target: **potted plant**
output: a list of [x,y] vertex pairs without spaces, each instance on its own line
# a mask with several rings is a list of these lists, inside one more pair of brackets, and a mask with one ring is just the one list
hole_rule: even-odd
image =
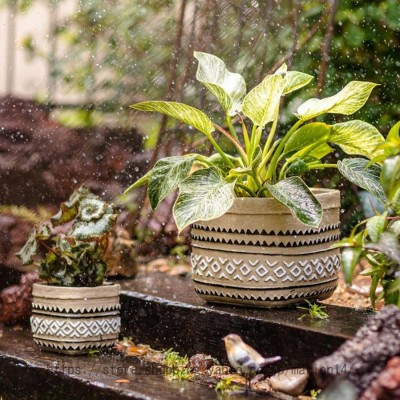
[[[400,120],[390,131],[384,143],[377,147],[378,156],[372,160],[383,165],[374,165],[373,173],[380,178],[380,185],[372,187],[371,194],[380,201],[383,207],[380,213],[375,210],[375,215],[357,224],[352,230],[349,236],[341,240],[337,246],[342,248],[342,263],[346,282],[351,285],[353,276],[361,260],[365,261],[368,267],[361,272],[362,275],[371,277],[370,294],[370,301],[374,308],[376,301],[384,300],[386,304],[394,304],[400,307],[400,166],[400,137],[399,133],[400,125]],[[348,174],[348,179],[356,183],[358,179],[355,174]],[[382,289],[381,294],[376,294],[379,285]],[[347,175],[346,168],[342,172]]]
[[46,283],[35,283],[33,287],[33,313],[31,319],[31,325],[34,341],[46,350],[72,354],[84,353],[91,349],[107,347],[113,345],[118,336],[120,328],[119,305],[119,285],[104,283],[104,278],[107,266],[103,258],[108,242],[108,237],[114,227],[117,216],[114,206],[106,203],[92,193],[85,187],[81,187],[73,193],[69,200],[61,204],[59,212],[51,218],[51,224],[44,224],[37,226],[17,256],[21,259],[24,265],[31,264],[38,257],[39,276]]
[[[355,120],[331,125],[321,122],[310,122],[324,113],[351,115],[364,105],[376,83],[352,81],[336,95],[322,99],[309,99],[297,108],[297,121],[286,133],[278,132],[278,120],[282,96],[301,88],[312,80],[312,76],[296,71],[288,71],[284,63],[273,75],[267,75],[261,83],[246,94],[246,85],[242,76],[228,71],[222,60],[211,54],[195,52],[194,56],[199,61],[196,78],[216,97],[223,109],[222,127],[215,123],[202,111],[181,103],[161,101],[150,101],[131,105],[136,110],[160,112],[186,123],[205,135],[217,153],[212,155],[190,154],[160,159],[149,172],[128,188],[124,193],[148,183],[149,202],[154,209],[171,191],[180,190],[173,208],[173,215],[179,230],[192,225],[192,276],[196,292],[208,301],[265,307],[278,307],[308,299],[328,298],[336,287],[340,260],[338,249],[332,249],[331,245],[339,236],[339,220],[340,198],[337,190],[309,189],[300,176],[317,169],[337,168],[336,164],[320,161],[335,149],[331,145],[338,145],[345,153],[371,158],[373,151],[384,139],[377,129],[366,122]],[[235,147],[235,154],[230,154],[222,148],[214,136],[214,131],[221,134]],[[352,158],[341,161],[350,171],[353,167]],[[368,174],[368,169],[361,171],[356,168],[359,174]],[[362,181],[360,186],[372,183]]]

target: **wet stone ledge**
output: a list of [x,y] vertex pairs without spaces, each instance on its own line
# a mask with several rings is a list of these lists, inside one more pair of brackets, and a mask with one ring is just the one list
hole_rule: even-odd
[[227,364],[222,338],[229,333],[237,333],[248,343],[252,345],[265,356],[281,355],[282,361],[270,366],[268,372],[300,367],[311,368],[311,364],[318,358],[331,354],[347,339],[352,337],[368,318],[372,312],[328,305],[326,309],[330,316],[328,320],[316,321],[308,319],[297,320],[304,312],[296,308],[271,310],[243,308],[225,305],[213,305],[204,301],[195,294],[190,278],[170,276],[162,273],[140,274],[134,281],[120,281],[122,289],[121,299],[122,305],[122,335],[131,336],[137,341],[148,344],[155,348],[171,348],[184,354],[192,355],[199,353],[209,354]]
[[[172,277],[161,273],[140,274],[136,280],[119,281],[122,287],[121,300],[122,336],[131,336],[136,343],[145,343],[156,349],[173,349],[189,356],[199,353],[205,353],[217,358],[225,365],[227,361],[222,339],[228,333],[236,333],[266,356],[281,355],[282,361],[268,367],[264,372],[268,375],[283,369],[303,367],[310,368],[312,362],[321,357],[332,353],[347,339],[353,336],[358,329],[368,318],[371,313],[344,308],[328,306],[329,320],[315,322],[308,319],[298,320],[303,311],[297,309],[265,310],[208,304],[196,295],[189,278]],[[92,400],[125,399],[167,400],[172,399],[219,399],[217,393],[205,383],[168,381],[154,365],[142,365],[137,359],[109,353],[96,357],[80,356],[68,356],[43,352],[33,343],[31,333],[27,330],[14,330],[0,326],[0,399],[5,400],[88,399]],[[248,398],[272,399],[277,397],[253,393]],[[233,398],[238,400],[245,397],[235,395]]]
[[[32,341],[31,334],[28,330],[18,331],[3,328],[2,335],[0,339],[0,398],[4,400],[115,400],[121,399],[156,400],[184,399],[188,400],[213,399],[220,399],[215,390],[201,383],[169,381],[162,374],[157,365],[152,364],[142,365],[135,357],[125,357],[113,354],[104,354],[95,357],[83,356],[70,356],[40,351]],[[263,399],[272,399],[267,395],[252,393],[251,397],[235,396],[235,400],[258,398]]]

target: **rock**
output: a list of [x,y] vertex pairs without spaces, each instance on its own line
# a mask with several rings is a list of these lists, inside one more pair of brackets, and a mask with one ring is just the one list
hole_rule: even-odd
[[363,327],[360,328],[354,337],[343,344],[330,356],[321,358],[314,363],[313,370],[318,386],[322,388],[326,387],[335,377],[340,376],[345,378],[355,385],[360,394],[366,390],[378,376],[385,366],[388,360],[400,353],[400,309],[394,305],[384,306],[380,312],[372,316]]
[[381,372],[376,380],[372,382],[371,386],[364,392],[360,399],[361,400],[389,400],[400,399],[400,357],[396,356],[389,360],[383,371]]
[[304,390],[307,384],[309,376],[307,369],[300,368],[296,369],[285,370],[277,373],[269,378],[270,386],[276,391],[285,393],[293,396],[297,396],[301,394]]
[[194,371],[199,373],[203,373],[209,369],[216,364],[215,360],[210,356],[205,354],[196,354],[189,359],[189,368]]
[[39,280],[36,273],[29,273],[22,276],[18,285],[11,286],[3,290],[0,294],[0,322],[15,322],[26,318],[31,315],[32,305],[32,289],[33,283]]

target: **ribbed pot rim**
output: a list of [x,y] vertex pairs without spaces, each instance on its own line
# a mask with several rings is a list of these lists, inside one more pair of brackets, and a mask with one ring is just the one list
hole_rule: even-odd
[[120,291],[120,285],[115,283],[105,282],[101,286],[89,287],[75,287],[53,286],[46,283],[34,283],[32,294],[35,297],[54,299],[54,298],[61,299],[82,299],[105,298],[118,296]]
[[[240,197],[235,197],[233,204],[226,214],[248,214],[252,215],[269,214],[291,214],[291,211],[285,206],[272,197],[262,198]],[[320,203],[323,209],[326,210],[332,208],[336,208],[340,207],[340,191],[335,189],[312,188],[311,190]]]

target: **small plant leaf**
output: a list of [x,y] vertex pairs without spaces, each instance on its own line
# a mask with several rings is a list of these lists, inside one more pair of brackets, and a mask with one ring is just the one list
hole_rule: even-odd
[[343,268],[345,280],[347,284],[351,284],[355,268],[357,265],[362,252],[362,248],[358,247],[347,247],[343,249],[342,254],[341,261]]
[[400,121],[398,121],[390,130],[387,137],[387,141],[398,145],[399,147],[400,145],[400,132],[399,134],[400,128]]
[[307,164],[304,160],[297,158],[290,164],[290,165],[287,169],[285,174],[287,177],[294,176],[300,176],[304,174],[309,171],[309,168]]
[[369,236],[373,242],[378,242],[383,231],[384,231],[387,221],[387,212],[386,212],[381,215],[379,215],[369,218],[366,224],[366,226]]
[[98,218],[93,219],[89,221],[77,220],[75,221],[69,234],[70,237],[71,235],[74,239],[83,241],[88,240],[92,241],[96,238],[102,238],[112,230],[115,224],[117,217],[115,210],[113,205],[106,204],[101,215],[98,215]]
[[290,93],[299,89],[305,86],[315,78],[312,76],[301,72],[295,71],[287,71],[287,64],[283,64],[275,73],[284,76],[285,80],[285,85],[283,95]]
[[381,168],[375,164],[368,167],[368,160],[360,158],[353,158],[351,159],[346,159],[338,161],[337,165],[340,173],[347,179],[354,184],[366,190],[384,203],[386,203],[386,197],[384,192],[380,183],[380,178]]
[[324,123],[318,122],[310,123],[300,128],[296,131],[292,135],[287,142],[285,148],[285,153],[289,153],[296,150],[304,148],[309,145],[313,144],[318,141],[324,140],[328,141],[329,136],[331,128],[330,125]]
[[397,220],[392,222],[389,227],[389,230],[393,233],[398,237],[400,238],[400,220]]
[[388,231],[384,231],[381,235],[378,243],[368,243],[365,247],[368,249],[376,250],[381,252],[389,258],[394,261],[398,264],[400,264],[400,242],[397,236],[392,232]]
[[278,117],[279,103],[285,87],[285,79],[279,74],[277,75],[269,75],[257,86],[248,93],[244,99],[242,107],[243,112],[256,126],[263,127],[269,122],[273,121]]
[[156,163],[149,178],[148,191],[151,207],[155,210],[160,202],[164,200],[166,196],[178,188],[180,182],[187,178],[194,162],[198,155],[187,155],[185,156],[176,156],[163,158]]
[[156,112],[162,113],[179,120],[195,128],[207,136],[210,136],[215,129],[213,122],[208,117],[208,116],[198,109],[182,103],[161,101],[150,101],[139,103],[129,106],[132,108],[143,111]]
[[36,238],[36,234],[37,234],[36,228],[35,227],[32,233],[22,248],[17,254],[16,252],[16,256],[22,261],[23,265],[28,265],[32,263],[33,262],[32,257],[37,253],[38,249],[38,243]]
[[83,186],[73,192],[68,201],[61,203],[60,208],[57,214],[50,218],[53,226],[57,226],[71,221],[77,216],[78,212],[78,207],[80,199],[84,197],[88,197],[95,196],[85,187]]
[[345,86],[340,92],[333,96],[322,99],[313,98],[308,100],[299,107],[296,115],[300,120],[305,121],[316,117],[325,113],[332,113],[350,115],[359,110],[366,102],[373,88],[377,86],[375,83],[359,81],[352,81]]
[[273,197],[283,204],[287,206],[300,221],[309,226],[318,227],[322,218],[322,209],[321,205],[301,178],[297,177],[291,177],[280,181],[276,184],[272,185],[267,183],[267,187]]
[[330,136],[329,142],[339,145],[347,154],[353,154],[365,156],[369,158],[373,157],[376,147],[384,142],[384,138],[374,126],[368,123],[358,120],[355,120],[333,125]]
[[228,71],[224,62],[219,58],[211,54],[200,52],[194,52],[194,56],[199,62],[196,76],[197,80],[203,83],[217,98],[223,109],[228,115],[233,116],[237,114],[241,109],[242,100],[246,93],[246,84],[242,76],[239,74]]
[[203,220],[204,221],[215,219],[227,212],[232,205],[234,200],[234,188],[235,182],[226,183],[218,169],[212,167],[196,171],[186,179],[181,182],[179,186],[179,195],[175,203],[173,210],[174,218],[180,231],[189,225],[197,221]]
[[383,164],[380,178],[383,189],[389,201],[396,209],[400,209],[400,154],[399,156],[391,157],[385,160]]

